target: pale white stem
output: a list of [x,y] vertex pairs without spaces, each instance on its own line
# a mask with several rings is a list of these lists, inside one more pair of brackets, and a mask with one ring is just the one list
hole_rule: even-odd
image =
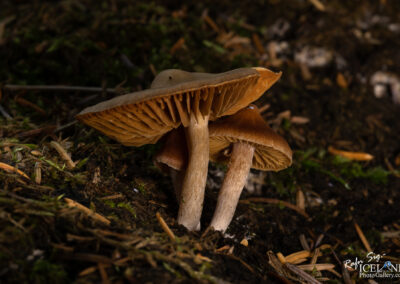
[[229,225],[233,217],[242,191],[246,182],[250,168],[251,168],[254,151],[254,147],[246,143],[234,143],[232,149],[232,151],[227,173],[226,174],[221,188],[219,194],[216,208],[210,225],[216,230],[224,232]]
[[185,130],[186,138],[189,152],[188,163],[182,185],[180,204],[178,215],[178,223],[184,225],[189,230],[196,230],[200,229],[200,221],[203,205],[209,159],[209,145],[208,122],[208,116],[196,116],[192,113],[190,117],[190,125]]

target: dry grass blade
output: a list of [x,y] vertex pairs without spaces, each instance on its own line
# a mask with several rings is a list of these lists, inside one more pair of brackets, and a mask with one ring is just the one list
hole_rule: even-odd
[[203,19],[218,35],[220,31],[216,23],[206,14],[203,15]]
[[52,141],[50,144],[59,154],[63,160],[67,163],[67,167],[70,169],[76,168],[74,167],[76,166],[75,164],[72,160],[71,158],[64,148],[57,142],[56,141]]
[[73,200],[68,198],[64,198],[64,200],[67,204],[69,207],[76,208],[80,211],[86,214],[90,217],[98,221],[107,225],[108,225],[112,222],[111,221],[101,215],[97,213],[77,202]]
[[298,213],[308,219],[309,217],[309,215],[303,210],[295,205],[292,204],[288,202],[277,199],[269,198],[255,197],[244,200],[239,201],[242,203],[256,202],[274,204],[280,204],[286,207],[296,211]]
[[310,265],[311,264],[313,265],[316,264],[320,251],[320,248],[316,248],[314,251],[311,261]]
[[35,182],[40,185],[41,183],[42,178],[41,169],[41,164],[40,162],[36,162],[34,168],[34,170]]
[[304,250],[310,251],[311,250],[309,245],[304,234],[301,234],[299,237],[300,242]]
[[285,257],[286,261],[287,262],[292,263],[299,259],[307,258],[311,256],[311,253],[309,251],[305,250],[297,252],[296,252],[289,255]]
[[324,4],[318,0],[309,0],[309,1],[314,7],[320,11],[325,11],[326,9]]
[[296,203],[297,207],[303,210],[305,210],[305,197],[303,192],[300,188],[296,193]]
[[176,238],[174,234],[165,221],[162,217],[158,211],[156,214],[156,217],[160,224],[163,229],[167,234],[172,241],[175,241]]
[[324,263],[322,264],[310,264],[298,265],[297,267],[300,269],[310,271],[316,270],[319,271],[332,269],[336,266],[334,264]]
[[285,266],[288,269],[293,273],[297,275],[301,278],[305,280],[307,283],[316,284],[321,284],[321,282],[320,282],[313,277],[297,267],[298,266],[293,265],[289,263],[286,263]]
[[16,173],[20,175],[29,180],[30,180],[29,176],[22,171],[12,166],[2,162],[0,162],[0,168],[10,173]]
[[286,263],[286,259],[281,252],[278,252],[276,255],[279,260],[282,264]]
[[372,250],[370,245],[363,232],[357,223],[354,220],[354,226],[356,230],[358,235],[367,251],[367,252],[371,252],[374,250]]
[[328,148],[328,152],[334,155],[337,155],[351,160],[362,161],[369,161],[373,159],[375,157],[370,154],[362,152],[353,152],[335,149],[334,147],[330,146]]
[[261,40],[257,34],[255,33],[253,33],[252,36],[253,41],[256,49],[259,54],[262,55],[265,53],[265,50],[261,42]]
[[176,53],[176,51],[182,48],[185,42],[185,40],[182,36],[171,48],[170,50],[170,54],[172,55]]

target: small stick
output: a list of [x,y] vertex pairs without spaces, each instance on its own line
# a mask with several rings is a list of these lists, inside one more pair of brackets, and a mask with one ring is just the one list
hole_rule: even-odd
[[12,119],[12,117],[6,112],[4,108],[0,105],[0,113],[7,119]]
[[98,199],[103,200],[110,200],[115,199],[122,198],[125,196],[122,194],[113,194],[115,195],[105,196]]
[[68,198],[64,198],[64,200],[67,204],[69,207],[76,208],[80,211],[86,214],[90,217],[107,225],[108,225],[112,222],[111,221],[101,215],[97,213],[77,202],[73,200]]
[[320,251],[320,248],[316,248],[314,251],[314,253],[311,260],[310,264],[315,265],[317,261]]
[[42,176],[41,173],[41,164],[40,162],[36,162],[34,166],[34,172],[35,178],[35,182],[40,185],[41,183]]
[[225,250],[229,250],[230,248],[230,246],[229,245],[225,245],[217,249],[215,249],[215,252],[219,253],[220,252],[224,251]]
[[175,54],[177,50],[179,50],[184,45],[185,41],[186,40],[182,37],[180,38],[179,38],[177,42],[171,47],[170,52],[171,55]]
[[296,203],[297,207],[303,210],[305,210],[305,197],[303,191],[301,189],[297,189],[299,190],[296,193]]
[[289,263],[285,263],[285,267],[303,279],[307,281],[307,283],[316,284],[322,284],[321,282],[317,280],[313,277],[296,266]]
[[220,33],[220,30],[216,23],[206,14],[204,14],[203,17],[203,19],[214,31],[215,32],[218,34]]
[[41,108],[35,104],[21,97],[16,97],[15,100],[17,103],[23,106],[28,107],[34,110],[44,116],[47,115],[46,111]]
[[331,146],[328,147],[328,152],[334,155],[342,156],[343,157],[351,160],[362,161],[369,161],[375,158],[374,157],[374,156],[370,154],[362,152],[353,152],[341,150],[336,149]]
[[323,3],[318,0],[309,0],[309,1],[313,6],[314,4],[314,7],[320,11],[323,11],[321,12],[325,11],[326,8],[325,7]]
[[271,105],[269,104],[264,104],[263,106],[259,108],[259,112],[260,114],[264,112],[269,109]]
[[253,33],[252,36],[253,42],[256,49],[259,54],[261,55],[265,54],[265,50],[259,36],[255,33]]
[[253,198],[249,198],[245,200],[239,201],[242,203],[257,202],[275,204],[281,204],[288,208],[289,208],[296,211],[298,213],[306,218],[309,218],[309,215],[303,210],[295,205],[292,204],[288,202],[277,199],[270,198],[254,197]]
[[98,267],[99,273],[101,277],[102,281],[101,283],[104,284],[109,284],[111,283],[108,276],[106,271],[105,268],[105,264],[103,263],[98,263]]
[[85,269],[78,274],[78,276],[85,276],[93,273],[99,268],[95,266],[90,266],[92,267],[89,267]]
[[65,129],[77,123],[79,121],[75,120],[73,121],[68,123],[64,125],[59,126],[59,127],[54,130],[55,133]]
[[60,144],[55,141],[53,141],[50,143],[53,148],[59,153],[62,159],[66,161],[67,165],[68,168],[71,169],[75,168],[76,165],[75,164],[72,160],[71,158],[66,151]]
[[0,168],[8,172],[15,173],[19,174],[20,175],[29,180],[30,180],[29,176],[22,171],[12,166],[2,162],[0,162]]
[[174,234],[165,221],[162,217],[158,211],[156,214],[156,217],[160,224],[163,229],[167,234],[172,241],[175,241],[176,238]]
[[370,245],[363,232],[357,223],[354,220],[354,226],[356,230],[358,235],[367,251],[367,252],[371,252],[373,251],[370,246]]
[[15,85],[7,84],[9,85],[4,85],[3,89],[9,91],[47,91],[51,92],[52,91],[63,91],[70,92],[75,91],[86,92],[101,93],[99,92],[114,93],[118,93],[116,89],[108,88],[105,89],[97,87],[91,87],[75,86],[53,85]]

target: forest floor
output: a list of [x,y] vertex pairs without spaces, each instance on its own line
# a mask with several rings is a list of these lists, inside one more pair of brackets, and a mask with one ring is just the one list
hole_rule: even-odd
[[[375,1],[291,1],[287,0],[251,1],[195,1],[181,5],[174,1],[83,0],[47,1],[19,1],[1,1],[0,11],[0,283],[293,283],[319,280],[331,283],[396,283],[395,279],[375,278],[373,282],[361,278],[358,271],[344,269],[342,263],[347,260],[368,262],[368,252],[377,257],[368,263],[400,263],[400,118],[400,35],[400,2],[387,0]],[[261,66],[283,72],[283,77],[255,103],[264,109],[263,116],[278,133],[286,138],[294,153],[292,167],[277,173],[252,171],[231,225],[225,234],[206,229],[211,219],[225,166],[210,163],[201,232],[189,232],[175,221],[178,209],[170,179],[154,166],[152,157],[159,145],[147,145],[139,148],[123,146],[73,118],[84,108],[123,93],[146,89],[159,71],[171,68],[216,73],[247,66]],[[92,86],[101,88],[96,92],[21,89],[26,85],[45,85]],[[176,238],[170,239],[155,214],[160,213]],[[350,153],[350,159],[338,154],[335,149]],[[283,264],[277,259],[283,255],[291,264]],[[66,162],[65,152],[73,159]]]

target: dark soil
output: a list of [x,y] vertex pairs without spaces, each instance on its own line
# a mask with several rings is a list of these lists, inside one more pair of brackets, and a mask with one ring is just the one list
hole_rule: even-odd
[[[400,2],[387,0],[375,1],[321,1],[325,10],[321,11],[314,1],[271,0],[267,1],[192,1],[183,5],[175,1],[135,1],[119,0],[97,1],[1,1],[0,13],[0,162],[18,168],[30,178],[0,168],[0,283],[292,283],[305,281],[299,274],[271,265],[271,256],[281,252],[284,256],[304,250],[300,241],[303,237],[313,253],[317,247],[321,253],[316,262],[334,264],[334,271],[309,272],[313,277],[331,283],[347,282],[340,262],[357,258],[365,261],[368,251],[355,227],[360,227],[374,253],[386,256],[381,262],[400,263],[400,106],[394,103],[397,94],[392,84],[383,85],[387,95],[377,98],[371,79],[378,70],[400,82]],[[279,173],[252,171],[247,187],[258,187],[255,192],[244,191],[233,221],[225,235],[206,229],[214,211],[224,165],[211,164],[200,232],[189,232],[175,221],[178,209],[170,179],[154,166],[152,158],[160,143],[136,148],[123,146],[81,123],[74,123],[74,116],[84,108],[117,95],[147,88],[158,71],[171,68],[203,72],[221,72],[245,66],[261,66],[283,72],[283,76],[256,104],[260,107],[271,105],[262,115],[279,134],[286,138],[294,152],[293,165]],[[94,86],[104,89],[98,92],[10,90],[10,85],[49,85]],[[305,195],[305,209],[308,218],[284,205],[259,202],[262,198],[271,198],[299,205],[297,196]],[[350,152],[363,152],[375,156],[371,161],[353,161],[331,154],[331,147]],[[75,208],[68,207],[65,197],[78,202],[111,221],[108,225]],[[55,140],[69,153],[78,166],[71,170],[52,145]],[[159,212],[178,239],[171,241],[156,219]],[[369,283],[353,271],[347,276],[357,283]],[[320,48],[317,56],[300,57],[308,49]],[[380,283],[397,283],[385,277],[375,280]],[[107,93],[104,88],[115,88],[117,93]],[[41,182],[37,182],[38,167],[41,169]],[[240,243],[248,239],[248,247]],[[311,263],[310,257],[301,264]]]

